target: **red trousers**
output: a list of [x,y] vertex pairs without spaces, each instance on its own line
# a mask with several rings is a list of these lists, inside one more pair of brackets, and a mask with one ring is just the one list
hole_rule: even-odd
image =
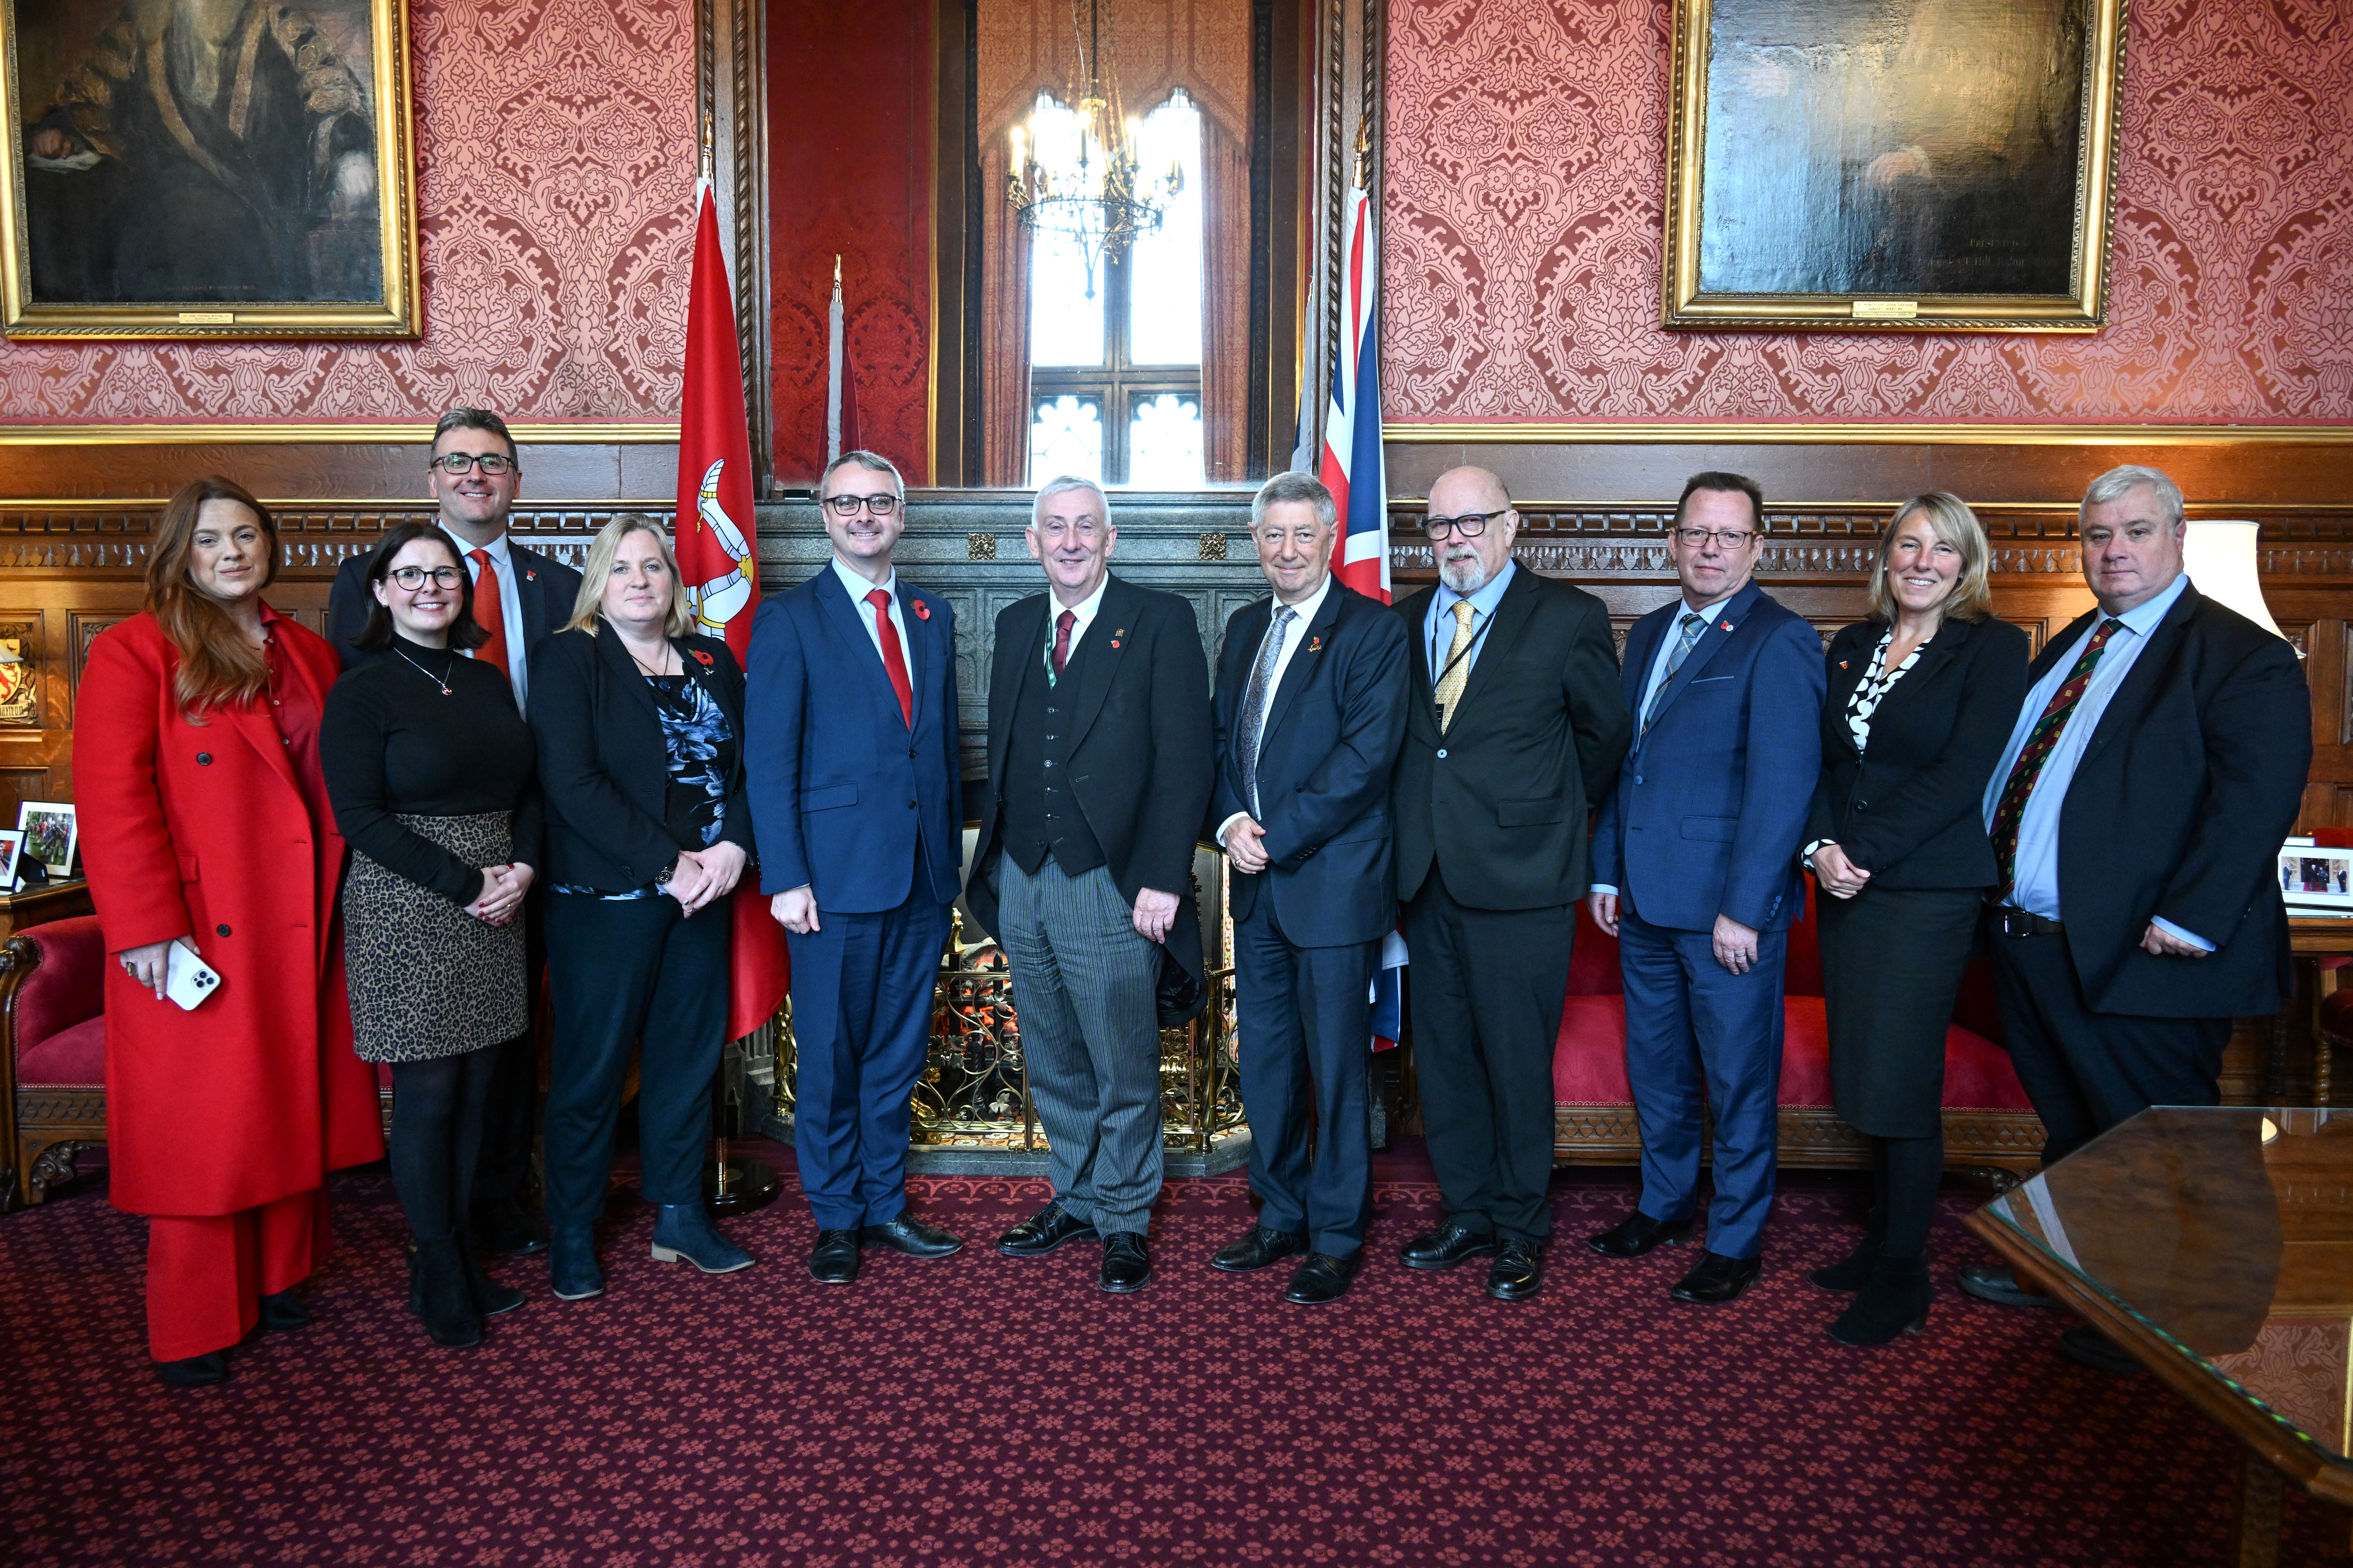
[[182,1360],[233,1346],[252,1331],[258,1321],[259,1298],[286,1290],[310,1275],[326,1257],[329,1237],[327,1195],[323,1186],[234,1214],[216,1216],[151,1216],[147,1279],[147,1313],[151,1355],[157,1361]]

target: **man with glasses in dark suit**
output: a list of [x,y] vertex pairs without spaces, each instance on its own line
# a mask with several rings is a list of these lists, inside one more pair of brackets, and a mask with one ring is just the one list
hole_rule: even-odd
[[[577,570],[511,541],[507,526],[521,484],[519,453],[504,422],[495,412],[460,406],[449,409],[437,424],[427,470],[427,493],[437,505],[438,524],[455,543],[474,578],[473,615],[490,639],[468,656],[497,664],[512,685],[519,710],[526,706],[529,658],[541,642],[570,620],[582,583]],[[476,1177],[473,1223],[476,1238],[495,1252],[522,1254],[545,1250],[546,1228],[522,1205],[534,1139],[537,1064],[533,1035],[529,1031],[500,1050],[485,1112],[482,1150]],[[354,647],[374,602],[366,583],[366,552],[360,552],[343,563],[331,591],[327,632],[346,668],[375,657]],[[539,921],[527,921],[532,975],[541,968]]]
[[1520,1301],[1537,1293],[1551,1222],[1546,1195],[1553,1150],[1552,1058],[1564,1004],[1577,901],[1587,887],[1588,812],[1614,777],[1630,737],[1607,611],[1596,595],[1518,568],[1510,556],[1519,518],[1500,479],[1482,468],[1452,468],[1431,485],[1426,524],[1440,581],[1398,605],[1412,647],[1407,731],[1394,787],[1398,895],[1404,899],[1413,1042],[1428,1145],[1447,1212],[1445,1222],[1402,1249],[1408,1268],[1447,1270],[1473,1257],[1492,1257],[1486,1292],[1499,1300]]

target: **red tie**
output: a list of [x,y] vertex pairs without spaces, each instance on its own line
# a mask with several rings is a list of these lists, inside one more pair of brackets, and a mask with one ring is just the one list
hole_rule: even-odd
[[889,615],[891,597],[886,590],[876,588],[864,596],[873,607],[876,628],[884,663],[902,712],[902,718],[912,731],[912,686],[898,632]]
[[473,652],[474,658],[492,664],[511,679],[501,580],[494,561],[486,549],[477,548],[468,553],[479,568],[474,585],[473,614],[477,622],[487,634],[487,641]]
[[1056,622],[1056,635],[1052,656],[1052,672],[1059,678],[1066,669],[1076,616],[1073,610],[1065,609],[1058,616]]

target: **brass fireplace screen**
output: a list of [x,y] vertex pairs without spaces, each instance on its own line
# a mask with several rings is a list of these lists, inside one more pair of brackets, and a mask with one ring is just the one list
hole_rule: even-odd
[[[1013,984],[1004,952],[993,942],[966,946],[959,910],[940,967],[926,1065],[912,1096],[913,1142],[919,1147],[1041,1150],[1046,1145],[1029,1091]],[[1162,1031],[1160,1070],[1165,1142],[1170,1149],[1208,1152],[1217,1139],[1240,1128],[1243,1120],[1235,1055],[1237,1040],[1232,969],[1210,970],[1211,1003],[1192,1024]],[[776,1029],[775,1114],[783,1121],[793,1117],[797,1051],[788,1001]]]

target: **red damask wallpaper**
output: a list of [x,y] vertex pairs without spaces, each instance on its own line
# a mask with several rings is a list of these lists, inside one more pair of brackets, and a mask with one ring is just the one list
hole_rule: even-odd
[[429,420],[451,404],[475,404],[536,421],[674,420],[681,393],[696,153],[692,9],[679,0],[411,0],[426,333],[417,343],[0,344],[0,407],[10,421]]
[[1384,399],[1391,421],[1651,421],[2339,422],[2353,420],[2353,18],[2343,0],[2132,0],[2120,131],[2120,183],[2109,327],[2095,335],[1666,332],[1659,325],[1672,0],[1389,0],[1384,260]]
[[928,0],[768,0],[770,313],[774,473],[782,485],[812,484],[826,462],[829,305],[834,256],[842,257],[846,337],[856,374],[860,439],[896,463],[910,484],[930,483],[931,205],[933,200],[932,5]]

